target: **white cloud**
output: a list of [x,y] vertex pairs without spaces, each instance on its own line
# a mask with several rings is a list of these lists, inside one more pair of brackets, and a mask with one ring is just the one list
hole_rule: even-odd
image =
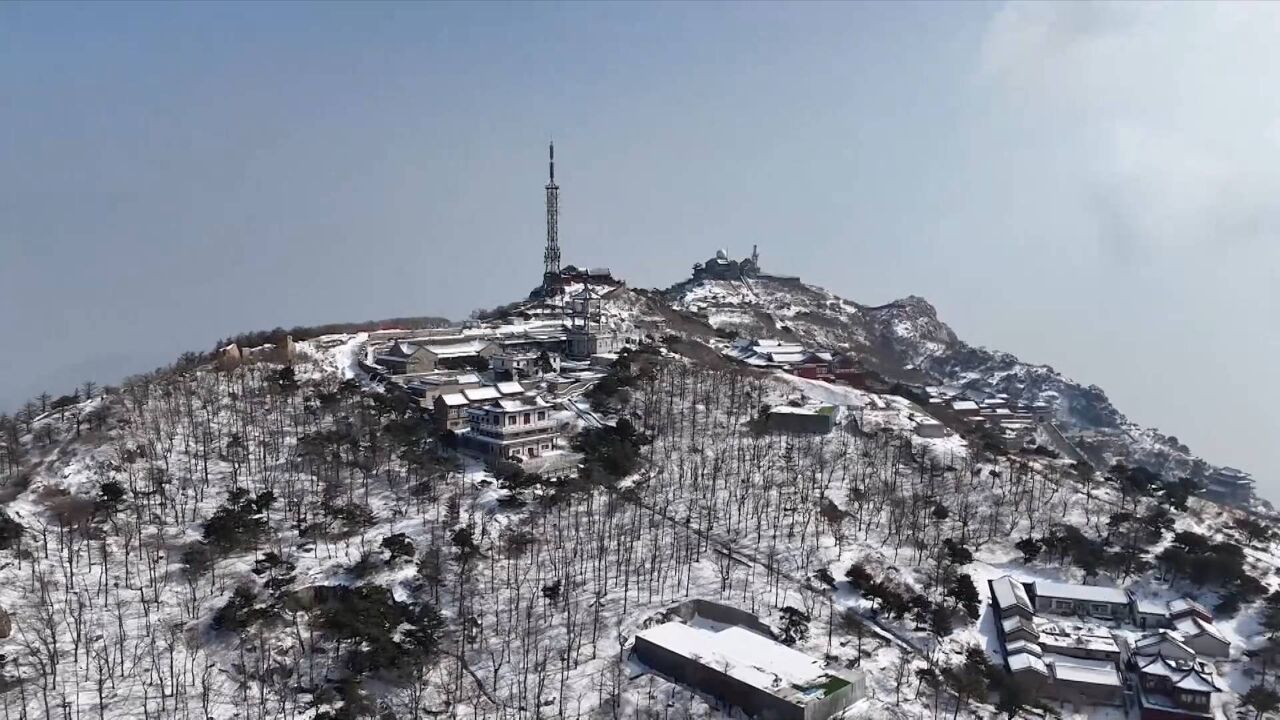
[[1007,4],[992,18],[981,49],[981,77],[998,93],[1002,109],[1044,129],[1043,142],[1078,142],[1103,232],[1116,240],[1148,251],[1269,240],[1280,230],[1280,92],[1280,3],[1034,3]]

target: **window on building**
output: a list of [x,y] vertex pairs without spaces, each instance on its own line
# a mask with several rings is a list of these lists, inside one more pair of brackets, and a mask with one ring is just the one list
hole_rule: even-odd
[[544,411],[539,411],[537,414],[537,419],[538,421],[542,421],[546,419],[546,412]]
[[516,415],[508,416],[508,420],[507,424],[510,425],[515,425],[517,421]]
[[1074,609],[1074,602],[1068,600],[1057,599],[1053,601],[1053,608],[1060,611],[1070,611]]
[[1092,613],[1098,615],[1111,615],[1111,606],[1104,603],[1091,603],[1090,608]]
[[522,424],[526,425],[530,424],[531,420],[531,413],[524,413],[523,415]]

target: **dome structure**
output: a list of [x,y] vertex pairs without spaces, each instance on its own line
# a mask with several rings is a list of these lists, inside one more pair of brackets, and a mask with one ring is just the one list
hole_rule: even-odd
[[727,253],[725,249],[719,249],[716,253],[716,260],[724,261],[728,259]]

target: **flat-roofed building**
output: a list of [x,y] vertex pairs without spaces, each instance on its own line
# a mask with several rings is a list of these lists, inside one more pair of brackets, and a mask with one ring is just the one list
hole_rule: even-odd
[[830,405],[798,407],[786,405],[770,408],[767,418],[767,426],[769,430],[775,432],[805,434],[823,434],[830,433],[834,427],[837,408]]
[[925,438],[941,438],[946,436],[947,432],[945,425],[935,420],[924,418],[920,418],[915,421],[914,430],[916,435]]
[[1168,623],[1168,603],[1163,601],[1141,598],[1130,592],[1132,619],[1134,624],[1143,629],[1165,627]]
[[489,359],[491,368],[494,372],[509,376],[514,379],[524,377],[539,377],[546,373],[554,373],[560,370],[560,358],[558,354],[530,351],[504,351],[493,355]]
[[1121,660],[1122,654],[1119,646],[1111,635],[1094,632],[1052,632],[1042,628],[1040,634],[1039,643],[1045,652],[1070,657],[1095,660],[1104,660],[1117,663]]
[[710,696],[725,705],[737,707],[750,716],[772,720],[823,720],[841,711],[866,694],[865,679],[861,673],[827,666],[821,661],[740,626],[730,626],[715,630],[672,621],[643,630],[636,636],[633,649],[636,658],[661,674]]

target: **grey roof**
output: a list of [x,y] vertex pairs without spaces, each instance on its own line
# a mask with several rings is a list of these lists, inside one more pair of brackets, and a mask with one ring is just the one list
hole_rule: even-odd
[[1212,613],[1201,604],[1189,598],[1184,597],[1168,602],[1167,607],[1169,615],[1179,615],[1187,613],[1199,613],[1206,617],[1213,618]]
[[1186,638],[1194,637],[1200,635],[1207,635],[1228,645],[1230,643],[1212,623],[1208,623],[1193,615],[1177,619],[1174,623],[1176,630]]
[[1138,638],[1134,643],[1134,653],[1138,655],[1158,655],[1162,653],[1162,648],[1171,645],[1185,655],[1195,657],[1195,651],[1183,643],[1180,637],[1171,631],[1161,629]]

